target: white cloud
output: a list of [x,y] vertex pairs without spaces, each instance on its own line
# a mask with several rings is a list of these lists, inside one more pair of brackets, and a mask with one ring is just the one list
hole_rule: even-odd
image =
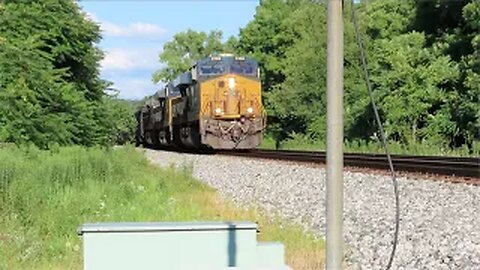
[[113,89],[114,88],[120,91],[119,97],[126,99],[141,99],[147,96],[154,94],[157,90],[161,89],[161,85],[155,85],[147,79],[141,78],[130,78],[128,79],[119,79],[114,81]]
[[99,24],[101,29],[105,35],[109,36],[120,37],[140,37],[157,38],[163,35],[167,31],[160,26],[155,24],[142,22],[138,22],[132,23],[128,25],[121,25],[111,22],[102,20],[95,16],[96,15],[88,12],[84,15],[89,19]]
[[86,18],[92,21],[97,22],[100,20],[96,17],[96,15],[87,11],[85,12],[84,13]]
[[107,35],[119,37],[148,37],[153,38],[161,36],[166,32],[163,28],[155,24],[139,22],[135,23],[125,26],[118,25],[110,22],[101,22],[100,26],[102,31]]
[[154,84],[151,80],[151,76],[154,71],[162,66],[157,62],[158,56],[158,50],[152,49],[129,49],[118,48],[107,50],[105,58],[101,61],[102,73],[102,77],[109,81],[113,82],[113,88],[120,90],[120,98],[133,99],[139,99],[152,94],[161,87]]
[[158,56],[158,49],[127,49],[117,48],[115,49],[107,49],[106,54],[104,58],[101,62],[101,66],[103,71],[114,70],[120,70],[143,69],[155,69],[159,67]]
[[[102,77],[107,80],[113,82],[113,88],[118,89],[120,98],[133,99],[140,99],[146,96],[151,95],[162,87],[159,85],[155,85],[151,80],[152,73],[162,65],[158,62],[158,55],[161,50],[161,43],[155,41],[154,47],[143,47],[138,43],[136,39],[129,39],[127,44],[129,48],[104,48],[105,56],[101,63],[101,69]],[[101,20],[92,13],[86,13],[85,17],[99,24],[105,36],[126,37],[143,37],[137,40],[154,39],[164,35],[165,30],[156,24],[138,22],[127,25],[121,25],[106,21]]]

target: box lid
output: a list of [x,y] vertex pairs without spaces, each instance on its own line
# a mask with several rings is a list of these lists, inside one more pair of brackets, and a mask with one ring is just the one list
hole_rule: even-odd
[[257,224],[252,222],[244,221],[239,222],[129,222],[107,223],[87,223],[79,227],[77,231],[78,235],[82,235],[85,233],[108,233],[131,232],[176,231],[200,231],[223,230],[257,230]]

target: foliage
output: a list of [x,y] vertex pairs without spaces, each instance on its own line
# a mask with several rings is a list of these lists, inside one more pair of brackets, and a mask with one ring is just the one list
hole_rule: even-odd
[[[406,0],[368,0],[345,5],[344,66],[344,112],[346,140],[372,142],[378,139],[378,128],[375,122],[361,64],[359,49],[354,34],[350,13],[352,8],[356,10],[362,40],[365,45],[374,94],[389,141],[395,144],[411,145],[424,144],[441,148],[467,147],[472,152],[474,141],[478,141],[480,133],[480,0],[438,0],[428,1]],[[259,61],[265,102],[269,119],[268,133],[278,146],[296,136],[302,136],[310,140],[325,141],[326,133],[326,68],[327,8],[324,2],[308,0],[263,0],[257,8],[255,16],[240,32],[238,39],[231,38],[230,50],[250,55]],[[177,46],[176,59],[188,52],[183,46]],[[171,63],[164,61],[169,68]]]
[[72,85],[63,81],[61,77],[65,70],[55,70],[46,54],[38,49],[39,45],[31,38],[24,40],[6,40],[0,44],[0,65],[2,69],[0,79],[0,141],[21,142],[33,141],[44,148],[51,140],[63,144],[71,143],[71,134],[74,128],[73,124],[62,125],[72,118],[67,112],[73,111],[80,106],[81,96],[75,92]]
[[[187,31],[178,33],[174,36],[172,41],[168,42],[164,45],[163,50],[159,56],[160,62],[167,65],[153,74],[153,81],[156,83],[162,81],[166,82],[175,79],[180,74],[188,69],[197,61],[209,55],[223,52],[225,46],[222,42],[222,31],[212,31],[208,34],[204,32],[198,32],[188,29]],[[235,46],[235,39],[229,39],[227,46],[230,50]]]
[[64,145],[73,144],[91,145],[112,143],[112,123],[119,120],[113,113],[108,114],[110,99],[103,94],[107,84],[99,78],[99,64],[102,54],[94,44],[100,40],[100,31],[98,25],[87,19],[76,3],[70,0],[16,1],[3,0],[0,7],[0,141],[20,143],[31,142],[44,149],[54,144]]
[[[274,219],[254,210],[239,210],[219,198],[213,190],[203,185],[191,177],[191,168],[187,167],[159,169],[149,164],[142,153],[131,147],[111,149],[72,147],[57,147],[47,151],[42,151],[35,147],[24,146],[20,148],[14,146],[0,149],[0,269],[81,269],[82,263],[81,238],[76,235],[76,230],[81,224],[92,222],[218,220],[254,220],[260,223],[262,240],[281,241],[285,244],[289,262],[302,261],[308,266],[299,269],[318,269],[318,262],[323,256],[323,241],[316,239],[299,227]],[[316,258],[309,258],[304,253],[318,253]]]
[[49,56],[54,67],[58,69],[65,69],[64,80],[73,83],[77,91],[81,92],[90,100],[98,100],[102,98],[105,85],[98,77],[98,67],[102,54],[93,44],[101,40],[99,26],[86,18],[76,3],[70,0],[52,0],[16,1],[4,0],[0,18],[0,35],[7,40],[13,39],[22,40],[31,37],[35,40],[41,42],[38,48]]
[[78,226],[85,222],[118,221],[140,221],[167,220],[180,213],[173,212],[174,205],[169,202],[170,197],[187,190],[201,189],[200,185],[193,181],[188,174],[171,170],[157,170],[149,166],[143,155],[132,148],[117,150],[94,148],[87,149],[78,147],[51,149],[51,151],[40,151],[34,147],[22,148],[8,148],[0,151],[0,238],[0,251],[6,260],[0,264],[0,268],[36,268],[46,262],[55,263],[69,269],[79,268],[81,261],[80,239],[75,233]]
[[288,18],[294,18],[293,12],[305,1],[299,0],[262,0],[257,8],[255,16],[253,20],[247,24],[245,28],[241,29],[238,46],[238,50],[243,53],[249,54],[255,58],[260,63],[263,89],[268,92],[276,85],[282,82],[285,77],[283,70],[285,66],[283,60],[287,49],[294,44],[296,37],[294,33],[290,30],[292,20],[288,21]]
[[113,144],[122,144],[133,143],[135,130],[137,123],[134,114],[135,108],[132,108],[131,104],[127,101],[119,99],[115,97],[105,96],[102,100],[100,104],[97,117],[100,119],[100,124],[101,130],[97,133],[104,135],[98,139],[105,141],[100,141],[96,144],[104,145]]
[[[283,92],[281,85],[288,77],[288,72],[296,72],[294,65],[287,60],[287,52],[295,43],[308,35],[300,29],[305,29],[305,25],[313,22],[316,27],[321,23],[315,21],[307,15],[301,15],[310,7],[316,7],[308,1],[298,0],[266,0],[259,3],[254,19],[241,29],[237,50],[243,54],[248,54],[255,58],[260,64],[262,85],[269,121],[268,129],[270,133],[274,135],[276,142],[285,139],[290,132],[303,132],[307,126],[301,112],[290,109],[302,101],[294,102],[299,99],[289,99],[295,94]],[[308,43],[306,40],[303,44],[316,46],[318,49],[318,43]],[[303,59],[307,58],[308,53],[296,55]],[[325,13],[318,9],[314,9],[318,12]],[[302,60],[292,60],[297,63]],[[311,11],[310,15],[316,16]],[[305,48],[297,48],[301,50]],[[292,52],[292,56],[296,53]]]
[[450,86],[451,94],[443,109],[448,112],[448,120],[452,128],[446,132],[442,130],[431,130],[445,137],[444,141],[454,148],[466,144],[471,150],[474,139],[479,139],[480,121],[480,87],[478,83],[480,76],[479,54],[480,34],[480,0],[463,0],[455,1],[437,0],[429,2],[416,2],[417,6],[416,18],[413,22],[413,27],[418,30],[424,31],[428,40],[432,47],[442,48],[442,53],[449,56],[458,66],[460,75]]
[[[286,78],[266,94],[269,104],[270,111],[281,120],[283,135],[279,134],[283,139],[288,134],[294,132],[299,132],[304,133],[312,121],[318,124],[317,116],[325,114],[325,95],[326,67],[324,64],[326,61],[326,14],[324,6],[313,3],[308,3],[300,7],[291,14],[291,16],[285,19],[284,24],[290,26],[289,30],[293,36],[298,36],[298,40],[284,53],[282,72]],[[319,127],[318,132],[323,128]]]
[[[416,1],[374,0],[352,6],[347,5],[344,14],[350,14],[351,7],[356,9],[361,32],[366,47],[375,98],[390,141],[406,145],[422,143],[444,147],[459,147],[465,144],[472,152],[472,143],[479,134],[479,87],[478,44],[480,29],[478,23],[480,1],[458,1],[453,4],[449,1]],[[280,16],[277,25],[284,27],[258,34],[267,14],[281,12],[279,6],[273,7],[273,3],[285,8],[289,1],[263,1],[258,9],[255,18],[241,33],[239,47],[252,46],[249,50],[255,52],[271,47],[282,54],[276,58],[282,62],[277,70],[284,76],[265,92],[269,114],[274,116],[274,128],[269,132],[277,140],[289,140],[303,134],[306,140],[326,140],[326,8],[324,4],[304,1],[293,10]],[[372,140],[377,138],[377,131],[359,60],[359,50],[354,37],[350,16],[345,17],[345,49],[344,104],[345,134],[347,140]],[[281,35],[284,39],[292,38],[286,47],[277,46],[275,35]],[[264,36],[268,36],[264,43],[259,42]],[[259,56],[267,62],[269,58]],[[431,20],[436,22],[432,29]]]
[[372,80],[375,86],[385,123],[386,132],[390,138],[400,142],[407,143],[411,141],[420,141],[424,138],[440,142],[445,138],[436,138],[441,134],[451,132],[452,124],[449,120],[448,103],[455,94],[450,87],[458,76],[458,67],[452,63],[448,56],[443,56],[437,48],[426,48],[424,34],[414,32],[406,34],[402,34],[389,39],[376,42],[378,46],[374,51],[374,64],[375,70],[372,74]]

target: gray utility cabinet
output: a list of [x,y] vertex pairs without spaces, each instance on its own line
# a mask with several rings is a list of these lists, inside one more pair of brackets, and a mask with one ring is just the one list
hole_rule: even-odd
[[83,236],[84,260],[84,270],[127,269],[143,270],[152,269],[185,270],[189,269],[208,270],[233,269],[278,270],[289,269],[284,262],[284,249],[281,243],[257,243],[257,224],[250,222],[195,222],[155,223],[108,223],[86,224],[79,228],[78,234]]

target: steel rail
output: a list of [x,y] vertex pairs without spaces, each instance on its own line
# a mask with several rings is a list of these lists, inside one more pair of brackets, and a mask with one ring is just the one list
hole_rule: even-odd
[[[478,178],[480,182],[480,158],[474,157],[455,157],[431,156],[396,155],[392,155],[392,159],[395,169],[399,171],[424,173],[450,176]],[[242,151],[216,150],[217,154],[269,159],[314,163],[320,163],[324,164],[326,161],[326,152],[306,151],[280,150],[272,150],[254,149],[256,150]],[[386,155],[382,154],[372,154],[344,153],[344,162],[345,166],[387,170],[389,167]]]

